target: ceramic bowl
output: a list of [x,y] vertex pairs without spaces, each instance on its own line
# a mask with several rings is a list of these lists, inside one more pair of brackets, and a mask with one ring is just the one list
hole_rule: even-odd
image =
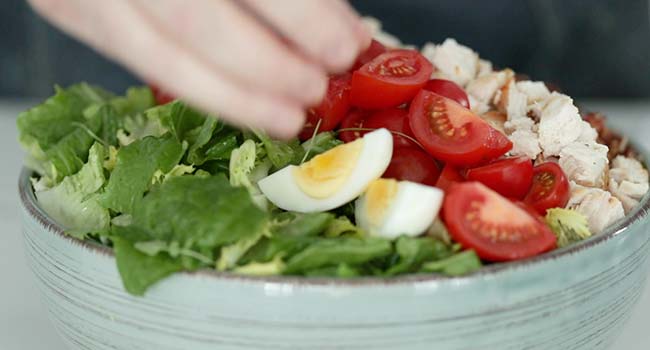
[[144,297],[134,297],[124,292],[111,249],[71,238],[38,207],[29,182],[30,171],[24,170],[19,181],[27,255],[54,324],[71,349],[169,350],[174,349],[464,349],[605,349],[614,339],[638,300],[647,275],[649,244],[648,198],[632,213],[602,234],[570,247],[519,262],[489,266],[472,275],[452,278],[433,275],[408,276],[395,278],[309,279],[290,277],[253,278],[206,271],[176,274],[151,288]]

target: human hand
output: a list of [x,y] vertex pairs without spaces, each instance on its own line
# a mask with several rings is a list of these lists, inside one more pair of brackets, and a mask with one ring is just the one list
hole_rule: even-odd
[[242,126],[253,126],[264,129],[274,136],[289,137],[298,133],[304,121],[304,108],[317,104],[324,95],[327,87],[327,74],[343,71],[351,65],[360,51],[367,47],[371,37],[352,8],[344,0],[191,0],[28,0],[38,12],[69,33],[122,64],[144,79],[206,111],[216,113],[231,123]]

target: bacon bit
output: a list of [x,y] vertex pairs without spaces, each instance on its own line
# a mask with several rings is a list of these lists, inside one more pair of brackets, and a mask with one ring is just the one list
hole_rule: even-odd
[[607,145],[609,149],[608,157],[610,161],[618,155],[622,155],[640,160],[639,155],[632,148],[629,144],[628,138],[613,131],[606,125],[606,118],[604,114],[595,112],[591,112],[584,115],[583,119],[589,123],[598,132],[598,137],[597,141],[602,144]]

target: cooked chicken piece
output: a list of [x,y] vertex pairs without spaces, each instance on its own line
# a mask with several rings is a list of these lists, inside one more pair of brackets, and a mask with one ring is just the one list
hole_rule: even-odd
[[536,131],[537,127],[533,119],[526,117],[518,117],[520,118],[511,119],[507,120],[504,124],[505,131],[508,133],[512,133],[518,130],[531,131]]
[[508,136],[510,140],[513,144],[513,147],[509,154],[515,156],[526,156],[532,159],[536,159],[542,151],[539,145],[537,133],[531,130],[516,130]]
[[585,142],[590,143],[597,142],[598,134],[597,130],[594,128],[587,122],[583,120],[580,125],[580,128],[581,132],[577,140],[579,142]]
[[479,104],[485,104],[489,105],[492,101],[497,91],[513,77],[514,73],[510,70],[505,70],[501,71],[489,73],[470,81],[465,89],[468,95],[473,97]]
[[437,78],[451,80],[463,87],[470,81],[476,77],[479,69],[479,55],[467,47],[459,44],[453,39],[447,39],[440,45],[436,45],[429,43],[425,44],[421,51],[422,54],[433,63],[437,70],[433,72],[432,78]]
[[487,122],[493,127],[503,133],[506,134],[504,126],[505,122],[506,124],[507,116],[501,112],[495,111],[489,111],[489,112],[481,114],[481,118]]
[[569,97],[565,95],[557,93],[552,93],[547,100],[542,109],[540,115],[540,119],[538,128],[539,142],[545,156],[552,156],[559,155],[562,149],[577,140],[583,132],[582,124],[583,122],[579,114],[577,107],[573,104],[573,100]]
[[575,142],[564,147],[560,152],[559,164],[565,173],[569,180],[573,181],[580,185],[591,187],[606,188],[607,184],[608,156],[607,158],[608,147],[594,142],[589,143]]
[[508,116],[508,120],[528,117],[526,116],[527,102],[527,96],[517,88],[515,79],[509,79],[511,80],[500,88],[495,95],[494,99],[494,103],[498,110],[504,113]]
[[546,86],[543,82],[536,82],[528,80],[523,81],[519,81],[516,83],[517,89],[526,95],[528,105],[534,104],[534,103],[546,100],[550,96],[550,92]]
[[648,191],[649,187],[648,172],[639,161],[633,158],[624,157],[619,155],[612,162],[612,166],[609,172],[609,191],[617,198],[621,201],[627,215],[639,202]]
[[586,216],[588,220],[590,230],[593,234],[597,234],[601,232],[608,226],[625,216],[622,203],[608,192],[598,188],[585,187],[572,182],[571,185],[571,195],[566,208],[573,209]]
[[470,104],[470,110],[476,114],[481,115],[485,113],[490,112],[492,108],[489,104],[478,100],[471,95],[468,94],[468,100]]
[[477,77],[481,77],[490,73],[493,71],[493,67],[491,62],[486,60],[480,59],[479,60],[478,72]]

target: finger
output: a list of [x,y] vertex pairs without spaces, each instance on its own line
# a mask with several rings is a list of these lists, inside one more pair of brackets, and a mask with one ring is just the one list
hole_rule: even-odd
[[230,1],[192,0],[191,7],[186,0],[138,0],[133,3],[143,9],[142,13],[156,22],[161,31],[165,31],[187,49],[195,52],[228,76],[244,85],[267,91],[293,99],[305,106],[313,105],[321,100],[327,88],[327,78],[323,69],[294,53],[287,46],[282,44],[275,35]]
[[243,0],[250,8],[264,18],[284,36],[307,54],[310,58],[334,71],[341,71],[350,67],[360,51],[363,44],[353,20],[355,14],[340,5],[340,0],[311,0],[307,1],[281,0],[270,1],[264,0]]
[[[70,6],[69,10],[49,12],[54,21],[65,25],[67,30],[96,48],[123,63],[137,74],[149,80],[158,82],[162,88],[205,110],[221,114],[222,118],[236,125],[243,126],[253,125],[266,130],[272,135],[280,137],[289,137],[297,134],[304,121],[304,114],[299,105],[267,93],[248,89],[231,82],[225,75],[198,59],[190,52],[181,47],[151,26],[127,0],[117,0],[97,2],[89,2],[82,0],[65,0],[66,6]],[[95,20],[72,22],[59,15],[63,13],[68,14],[74,12]]]
[[346,18],[352,27],[358,39],[360,46],[361,52],[368,48],[372,39],[372,33],[368,29],[355,9],[351,7],[347,1],[332,1],[333,5],[336,7],[340,14]]

